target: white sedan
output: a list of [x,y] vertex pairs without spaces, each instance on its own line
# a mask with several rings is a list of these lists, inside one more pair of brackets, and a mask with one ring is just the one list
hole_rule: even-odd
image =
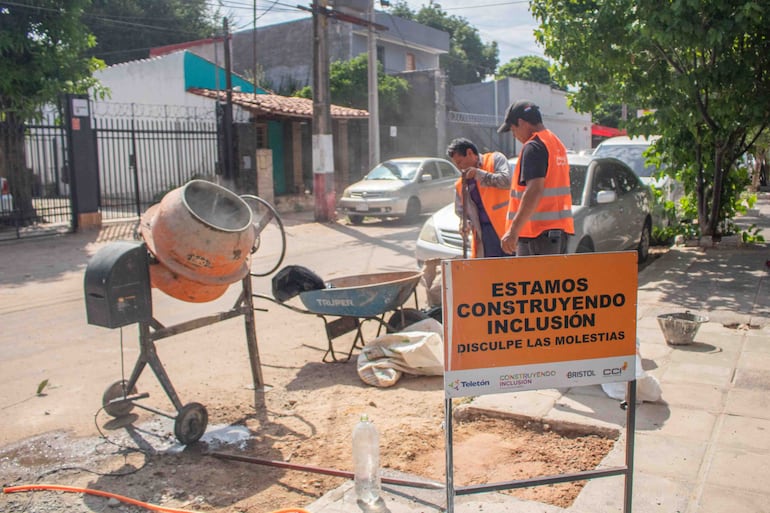
[[[568,153],[575,233],[568,242],[568,253],[604,252],[636,249],[640,263],[648,258],[651,237],[652,221],[651,212],[652,192],[626,164],[614,158],[601,158]],[[437,212],[424,223],[417,242],[416,257],[420,266],[428,259],[444,259],[461,257],[463,242],[460,232],[460,221],[454,210],[454,205],[450,203]]]

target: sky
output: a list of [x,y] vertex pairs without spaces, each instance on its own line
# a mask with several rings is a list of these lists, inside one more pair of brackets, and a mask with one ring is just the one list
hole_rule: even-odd
[[[507,63],[511,58],[531,55],[544,56],[543,49],[536,44],[533,32],[537,25],[529,10],[529,0],[440,0],[436,2],[450,16],[458,16],[466,19],[470,25],[478,30],[482,42],[489,43],[494,41],[498,43],[500,65]],[[224,14],[231,14],[235,21],[232,31],[252,29],[256,3],[257,30],[261,26],[265,26],[310,16],[309,12],[297,8],[297,5],[309,6],[312,0],[306,0],[294,3],[289,0],[208,0],[212,5],[219,6]],[[406,0],[409,7],[416,12],[430,0]],[[380,4],[379,0],[375,0],[375,10],[386,11]]]

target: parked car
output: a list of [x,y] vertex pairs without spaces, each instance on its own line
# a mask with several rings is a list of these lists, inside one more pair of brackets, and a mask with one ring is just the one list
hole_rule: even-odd
[[[682,184],[667,175],[656,176],[657,168],[646,163],[644,153],[660,136],[654,136],[650,138],[638,137],[619,136],[606,139],[595,148],[593,155],[601,157],[614,157],[626,163],[641,179],[644,183],[663,191],[663,201],[673,201],[676,205],[684,195],[684,188]],[[664,212],[656,212],[655,216],[662,216]]]
[[[569,161],[575,235],[569,238],[567,253],[580,253],[637,250],[639,263],[645,261],[649,254],[652,223],[651,212],[652,192],[626,164],[614,158],[599,158],[588,155],[568,154]],[[454,204],[448,204],[425,221],[418,238],[416,256],[419,265],[432,258],[447,259],[462,256],[463,241],[460,232],[460,221],[454,210]]]
[[10,191],[10,185],[8,180],[4,177],[0,177],[0,218],[4,218],[11,217],[13,209],[13,197]]
[[347,187],[338,203],[338,210],[347,216],[352,224],[361,224],[365,216],[380,217],[400,217],[412,222],[422,213],[432,213],[454,199],[454,186],[461,173],[450,161],[441,158],[423,157],[393,158],[383,162],[374,167],[363,179]]

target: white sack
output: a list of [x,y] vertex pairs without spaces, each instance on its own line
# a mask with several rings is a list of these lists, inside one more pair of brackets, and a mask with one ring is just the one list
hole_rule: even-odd
[[[637,384],[637,402],[656,402],[660,400],[662,395],[660,384],[656,377],[649,375],[643,370],[641,360],[639,353],[640,342],[637,337],[636,346],[635,367],[635,372]],[[617,382],[613,383],[605,383],[601,384],[603,391],[611,398],[622,401],[626,399],[627,382]]]
[[434,319],[429,318],[406,327],[404,331],[381,336],[367,343],[358,356],[357,369],[360,378],[369,385],[381,387],[389,387],[395,385],[403,373],[419,375],[443,375],[443,330],[440,323]]

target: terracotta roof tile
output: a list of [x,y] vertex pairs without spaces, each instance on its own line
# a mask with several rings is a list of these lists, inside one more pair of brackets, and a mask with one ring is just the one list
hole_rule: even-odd
[[[289,97],[273,94],[258,94],[238,92],[232,92],[232,103],[258,115],[270,115],[309,119],[313,119],[313,100],[295,97]],[[368,111],[335,105],[331,105],[331,117],[337,119],[364,119],[369,117]],[[217,91],[208,89],[191,88],[187,92],[213,99],[226,100],[226,92],[221,90]]]

